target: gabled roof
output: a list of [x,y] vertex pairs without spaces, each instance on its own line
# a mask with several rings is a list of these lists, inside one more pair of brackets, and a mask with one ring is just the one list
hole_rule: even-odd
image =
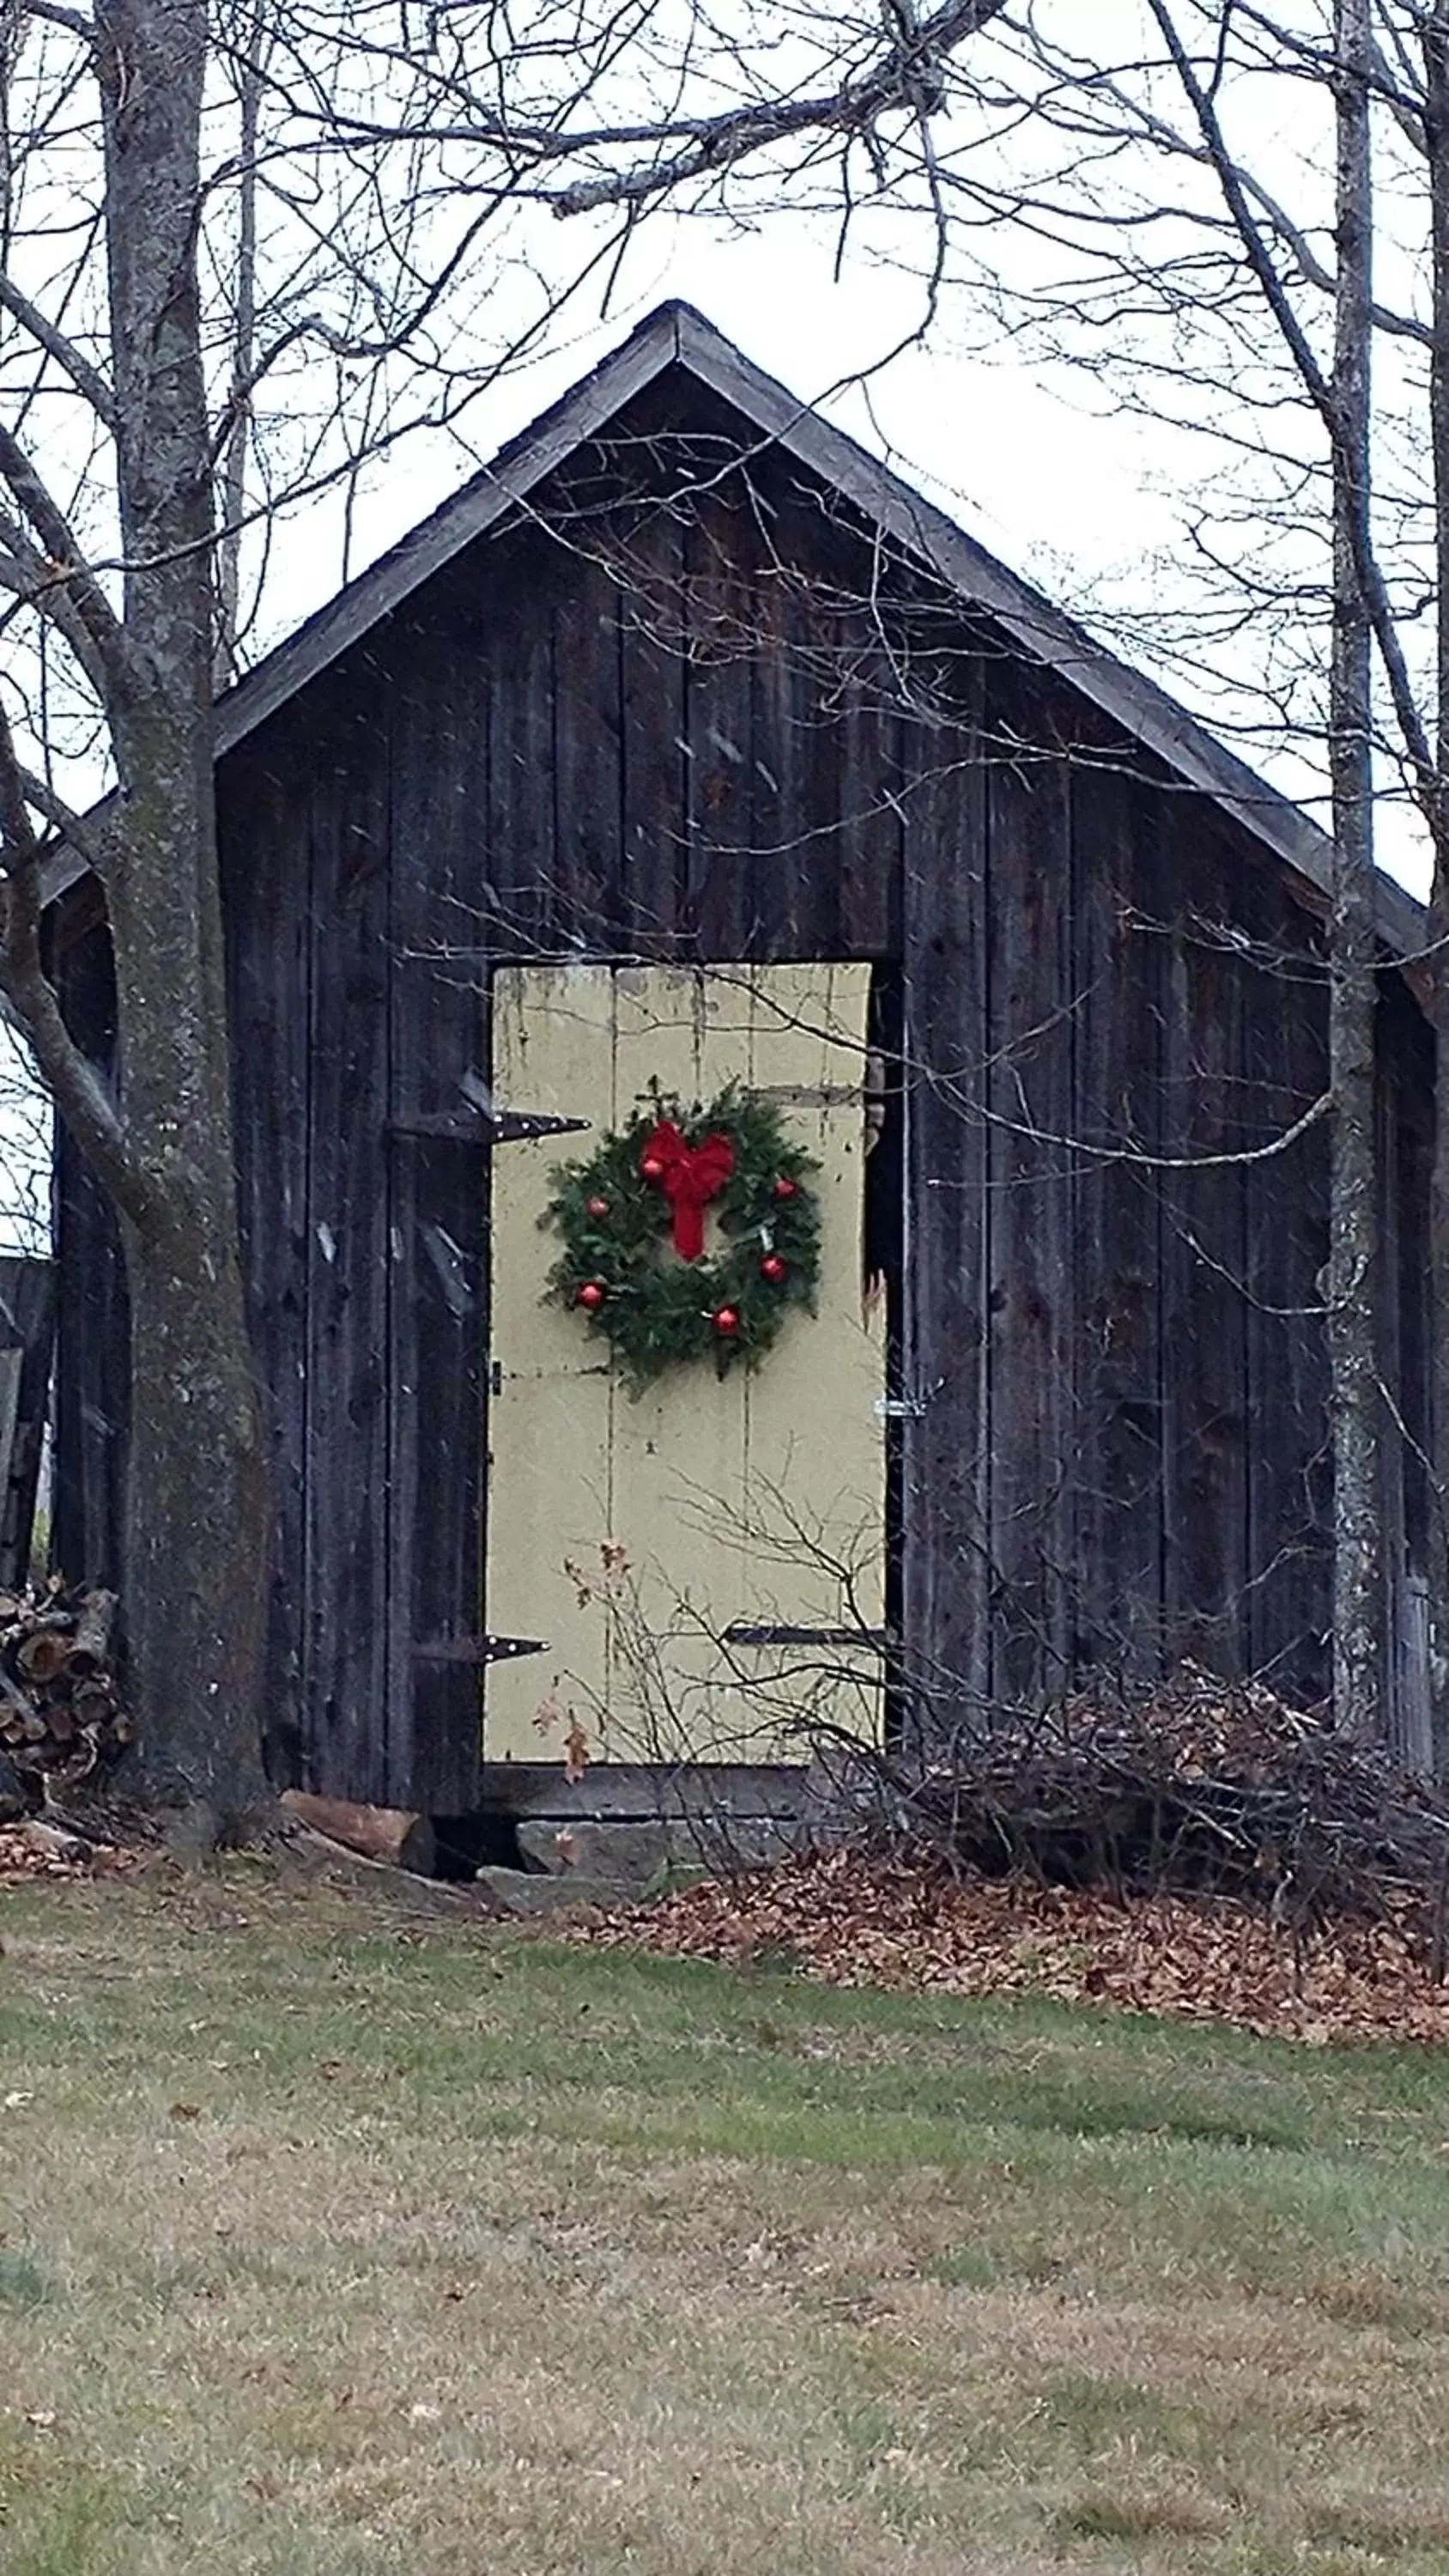
[[[1052,669],[1191,787],[1201,791],[1324,894],[1331,888],[1332,843],[1304,812],[1231,753],[1154,682],[1124,663],[852,440],[754,365],[692,306],[674,300],[658,307],[621,346],[380,560],[321,609],[218,702],[217,755],[232,749],[473,541],[493,527],[662,373],[676,364],[733,407],[750,427],[848,500],[864,519],[936,574],[968,606],[986,613],[1029,659]],[[1422,909],[1393,879],[1380,875],[1377,908],[1381,934],[1400,955],[1418,951],[1425,938]],[[81,862],[57,856],[46,889],[52,897],[83,872]]]

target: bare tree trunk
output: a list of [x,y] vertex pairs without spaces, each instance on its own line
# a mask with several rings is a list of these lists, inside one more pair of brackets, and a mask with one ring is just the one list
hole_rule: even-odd
[[131,1672],[141,1718],[141,1751],[148,1783],[163,1801],[208,1810],[212,1831],[226,1838],[246,1829],[270,1803],[261,1763],[258,1702],[269,1508],[267,1475],[256,1396],[242,1327],[240,1284],[231,1250],[215,1241],[200,1214],[154,1240],[126,1230],[132,1323],[132,1436],[126,1566]]
[[212,733],[212,480],[201,359],[195,248],[206,31],[204,0],[103,0],[97,19],[105,119],[111,321],[129,672],[111,710],[120,794],[105,871],[117,972],[124,1119],[147,1182],[145,1201],[124,1225],[132,1312],[133,1421],[124,1590],[134,1686],[148,1770],[167,1797],[209,1809],[224,1832],[265,1799],[259,1737],[260,1652],[270,1519],[261,1425],[245,1324],[239,1264],[215,820]]
[[1383,1589],[1380,1561],[1379,1410],[1376,1321],[1377,1195],[1374,1086],[1375,960],[1374,920],[1370,621],[1359,570],[1369,553],[1372,186],[1367,66],[1370,40],[1369,0],[1336,0],[1337,102],[1337,263],[1333,389],[1333,618],[1329,739],[1335,860],[1331,966],[1330,1067],[1334,1103],[1329,1283],[1334,1479],[1333,1700],[1337,1726],[1360,1740],[1376,1732]]
[[222,523],[217,552],[217,627],[213,678],[218,692],[237,676],[242,526],[246,503],[246,479],[251,417],[250,383],[256,358],[257,156],[261,96],[263,32],[259,7],[249,10],[238,32],[239,59],[234,69],[239,108],[239,159],[235,304],[232,364],[231,421],[224,452],[222,477]]
[[1434,862],[1428,917],[1429,1008],[1436,1044],[1434,1153],[1431,1182],[1430,1247],[1432,1482],[1429,1534],[1432,1720],[1436,1771],[1449,1774],[1449,947],[1449,622],[1449,0],[1437,0],[1425,29],[1425,148],[1431,207],[1432,318],[1430,393],[1437,578],[1437,657],[1435,681],[1436,788],[1431,822]]

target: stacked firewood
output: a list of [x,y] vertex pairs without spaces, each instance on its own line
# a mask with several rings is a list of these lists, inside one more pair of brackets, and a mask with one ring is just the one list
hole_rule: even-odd
[[939,1733],[937,1758],[922,1770],[888,1760],[892,1820],[904,1843],[992,1875],[1022,1870],[1048,1884],[1155,1893],[1207,1890],[1248,1896],[1296,1927],[1347,1915],[1410,1916],[1442,1972],[1449,1963],[1449,1806],[1427,1785],[1397,1776],[1380,1753],[1348,1743],[1320,1715],[1294,1708],[1261,1684],[1229,1684],[1190,1664],[1156,1687],[1113,1697],[1098,1690],[1039,1714],[973,1717]]
[[111,1654],[118,1598],[106,1590],[68,1590],[56,1584],[40,1592],[0,1593],[0,1813],[31,1810],[78,1786],[130,1742],[130,1729],[120,1703]]

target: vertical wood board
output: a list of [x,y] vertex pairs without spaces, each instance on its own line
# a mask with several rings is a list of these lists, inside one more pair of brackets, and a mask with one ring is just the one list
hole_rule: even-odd
[[540,1301],[557,1242],[537,1227],[555,1161],[589,1151],[589,1138],[499,1146],[492,1161],[493,1395],[486,1620],[492,1634],[547,1637],[548,1655],[487,1667],[485,1732],[489,1759],[539,1759],[541,1714],[554,1745],[576,1719],[597,1759],[779,1759],[779,1732],[810,1700],[863,1705],[858,1654],[796,1656],[787,1677],[778,1650],[718,1648],[721,1631],[735,1622],[838,1628],[852,1618],[842,1563],[859,1566],[853,1597],[863,1619],[878,1617],[883,1553],[882,1337],[879,1318],[862,1314],[860,1216],[866,968],[676,970],[579,968],[500,970],[494,989],[494,1092],[502,1103],[621,1125],[658,1089],[707,1100],[734,1078],[777,1096],[790,1124],[821,1157],[822,1294],[816,1319],[792,1315],[759,1373],[718,1376],[702,1362],[632,1399],[579,1319]]
[[991,859],[990,1068],[985,1098],[991,1131],[991,1259],[992,1487],[989,1550],[993,1591],[994,1689],[1009,1700],[1063,1688],[1071,1677],[1076,1575],[1075,1469],[1077,1334],[1072,1242],[1075,1154],[1073,878],[1067,765],[1049,755],[1046,711],[1027,700],[1015,719],[1030,747],[1024,758],[997,753],[988,780]]
[[386,1798],[386,1642],[390,1583],[387,1511],[389,1212],[384,1144],[389,1098],[388,784],[385,734],[374,725],[341,726],[318,740],[313,784],[310,1081],[308,1087],[305,1534],[307,1580],[303,1691],[308,1720],[308,1783],[324,1793]]
[[475,1633],[482,1550],[484,1359],[486,1344],[486,1155],[478,1144],[419,1131],[418,1123],[463,1113],[485,1087],[488,1058],[486,979],[480,969],[485,833],[493,786],[491,707],[496,678],[474,654],[461,653],[445,621],[413,639],[408,685],[390,707],[389,1049],[391,1118],[388,1134],[389,1353],[387,1803],[458,1814],[476,1803],[481,1763],[476,1672],[456,1651]]
[[1162,1651],[1162,1449],[1159,1174],[1162,1103],[1164,941],[1152,925],[1159,917],[1155,839],[1115,767],[1084,765],[1073,776],[1072,814],[1076,861],[1074,1136],[1080,1141],[1075,1184],[1074,1268],[1078,1429],[1073,1451],[1076,1531],[1075,1661],[1136,1678],[1156,1672]]
[[902,1500],[903,1681],[912,1731],[930,1736],[966,1707],[979,1713],[992,1689],[989,1542],[992,1439],[988,1307],[992,1212],[985,1091],[990,1053],[989,853],[984,762],[978,733],[945,734],[913,725],[906,734],[901,788],[906,1168],[903,1253]]
[[1226,1672],[1245,1670],[1248,1629],[1248,1396],[1244,1146],[1248,1136],[1242,966],[1217,926],[1231,918],[1221,855],[1210,843],[1202,852],[1193,913],[1174,926],[1164,1094],[1164,1151],[1187,1165],[1165,1173],[1163,1195],[1164,1329],[1174,1358],[1167,1380],[1165,1612],[1171,1653],[1189,1652]]
[[[305,1502],[308,1460],[309,1204],[314,1052],[312,1043],[314,739],[279,718],[218,771],[218,806],[232,1057],[233,1116],[246,1302],[270,1445],[273,1509],[271,1597],[267,1629],[264,1746],[270,1776],[278,1786],[316,1783],[310,1706],[303,1673],[307,1634],[307,1545]],[[381,1720],[375,1706],[365,1714],[369,1728]]]

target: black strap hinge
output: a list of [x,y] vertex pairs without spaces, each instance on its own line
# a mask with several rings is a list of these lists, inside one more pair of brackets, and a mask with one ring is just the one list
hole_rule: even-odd
[[545,1113],[501,1110],[486,1113],[465,1109],[432,1113],[416,1111],[399,1112],[387,1120],[388,1133],[399,1138],[422,1140],[450,1140],[482,1147],[585,1131],[592,1122]]
[[519,1110],[502,1109],[494,1112],[491,1121],[492,1142],[527,1141],[547,1136],[585,1132],[592,1121],[547,1113],[535,1113]]
[[478,1666],[544,1652],[548,1641],[484,1634],[423,1641],[413,1648],[415,1659],[424,1662]]

